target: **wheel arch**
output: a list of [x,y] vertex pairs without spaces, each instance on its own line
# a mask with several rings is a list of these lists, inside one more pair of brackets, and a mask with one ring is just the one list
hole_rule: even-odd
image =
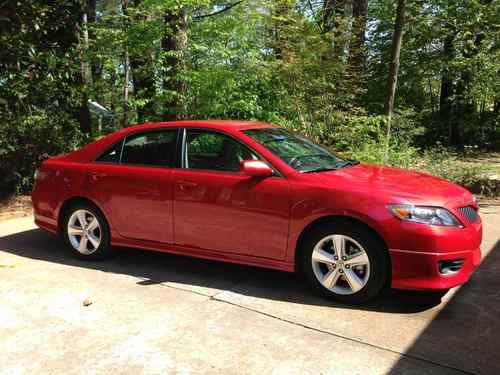
[[[305,227],[300,234],[296,243],[294,262],[296,271],[300,271],[300,266],[301,262],[300,259],[302,255],[303,249],[301,245],[309,233],[314,229],[325,224],[348,223],[363,227],[371,233],[380,243],[387,253],[388,267],[389,273],[391,269],[391,261],[388,249],[389,249],[387,242],[383,238],[378,231],[366,222],[352,216],[340,215],[327,215],[314,220]],[[388,280],[392,279],[390,274]]]

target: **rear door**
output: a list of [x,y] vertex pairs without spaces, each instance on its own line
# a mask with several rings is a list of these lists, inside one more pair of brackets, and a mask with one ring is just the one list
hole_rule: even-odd
[[173,170],[177,162],[176,158],[178,129],[163,129],[131,134],[110,149],[94,162],[89,171],[89,189],[108,214],[112,228],[122,236],[127,238],[169,243],[173,243],[173,219],[172,215],[173,201]]
[[289,184],[286,179],[278,175],[265,178],[255,178],[240,172],[240,161],[260,157],[238,141],[227,135],[218,132],[207,130],[187,129],[183,149],[183,168],[174,170],[174,231],[175,243],[179,245],[225,253],[234,253],[276,259],[284,259],[288,235],[290,204]]

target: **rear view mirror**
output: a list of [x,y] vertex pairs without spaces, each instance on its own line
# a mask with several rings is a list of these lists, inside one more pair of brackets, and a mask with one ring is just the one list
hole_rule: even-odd
[[273,175],[273,171],[271,167],[264,162],[259,160],[245,160],[241,162],[241,168],[240,166],[241,171],[250,176],[257,177],[267,177]]

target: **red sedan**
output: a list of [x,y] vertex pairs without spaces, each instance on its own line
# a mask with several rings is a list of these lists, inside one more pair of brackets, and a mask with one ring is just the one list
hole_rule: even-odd
[[470,193],[461,187],[426,174],[388,167],[363,164],[342,158],[305,138],[277,126],[264,123],[231,121],[186,121],[138,125],[120,130],[67,155],[52,158],[44,162],[36,173],[36,180],[32,196],[37,225],[61,236],[74,254],[82,259],[99,259],[112,254],[117,246],[134,247],[303,273],[313,288],[323,294],[344,302],[357,303],[373,298],[383,287],[424,290],[444,290],[466,282],[480,261],[482,229],[476,201]]

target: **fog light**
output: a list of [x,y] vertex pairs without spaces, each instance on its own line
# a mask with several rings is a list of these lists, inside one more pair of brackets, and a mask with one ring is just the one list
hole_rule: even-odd
[[439,268],[439,272],[444,275],[450,275],[459,272],[462,267],[464,263],[464,259],[457,259],[455,260],[443,260],[438,262]]

